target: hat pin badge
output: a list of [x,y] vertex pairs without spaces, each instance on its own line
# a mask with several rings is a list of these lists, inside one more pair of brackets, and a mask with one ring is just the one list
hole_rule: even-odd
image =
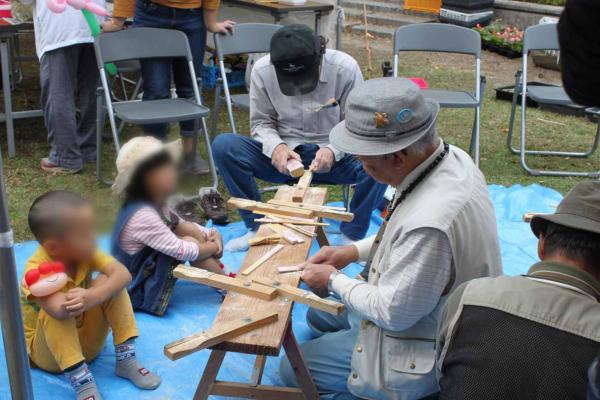
[[374,119],[376,128],[382,128],[386,127],[389,123],[389,119],[388,118],[387,113],[375,112],[375,114]]
[[396,114],[396,118],[397,122],[402,124],[408,122],[412,119],[413,115],[413,114],[412,110],[408,108],[405,108],[401,110]]

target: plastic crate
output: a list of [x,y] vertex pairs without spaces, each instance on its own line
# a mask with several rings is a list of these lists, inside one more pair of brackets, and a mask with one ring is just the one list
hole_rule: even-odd
[[441,6],[441,0],[404,0],[404,9],[427,13],[439,14]]

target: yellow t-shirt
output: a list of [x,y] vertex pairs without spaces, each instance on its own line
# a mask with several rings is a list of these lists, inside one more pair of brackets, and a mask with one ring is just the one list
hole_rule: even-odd
[[[107,265],[114,261],[113,257],[101,251],[97,250],[93,257],[89,262],[79,265],[74,279],[70,278],[61,292],[65,292],[76,287],[86,288],[89,286],[93,272],[102,272]],[[35,301],[28,288],[25,287],[22,279],[21,284],[21,294],[20,299],[26,340],[29,345],[35,333],[40,307]],[[23,274],[23,278],[27,271],[33,268],[37,268],[41,263],[54,261],[41,246],[40,246],[32,256],[28,259]]]

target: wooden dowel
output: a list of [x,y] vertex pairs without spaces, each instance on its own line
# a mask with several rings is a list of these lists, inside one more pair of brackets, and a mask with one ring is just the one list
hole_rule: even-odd
[[248,275],[258,268],[259,267],[270,258],[276,254],[278,252],[284,248],[284,246],[280,244],[278,244],[249,266],[240,273],[243,275]]
[[318,226],[329,226],[328,223],[319,222],[307,220],[288,219],[276,218],[258,218],[254,220],[256,222],[269,223],[290,224],[295,225]]

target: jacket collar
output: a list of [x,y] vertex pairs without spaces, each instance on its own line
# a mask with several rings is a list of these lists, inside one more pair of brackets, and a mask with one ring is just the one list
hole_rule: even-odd
[[574,287],[590,295],[600,302],[600,282],[590,274],[581,269],[557,262],[543,261],[532,266],[528,272],[527,276],[556,282]]

